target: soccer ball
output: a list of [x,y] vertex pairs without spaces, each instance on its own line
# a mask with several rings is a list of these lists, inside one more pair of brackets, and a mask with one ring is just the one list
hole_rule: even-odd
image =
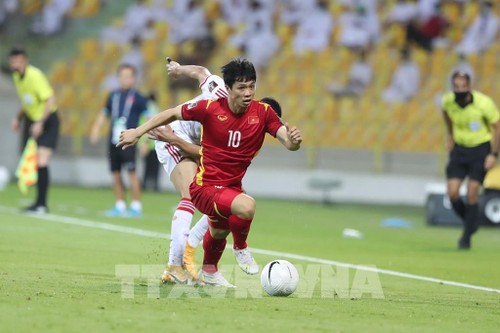
[[289,296],[297,289],[299,278],[298,272],[294,265],[285,260],[273,260],[264,267],[261,274],[261,284],[266,293],[272,296]]

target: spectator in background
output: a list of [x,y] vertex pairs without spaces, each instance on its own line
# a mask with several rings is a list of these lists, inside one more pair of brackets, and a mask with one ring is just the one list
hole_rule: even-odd
[[249,59],[253,62],[254,66],[258,72],[267,66],[270,59],[278,52],[280,45],[280,40],[276,34],[272,30],[266,29],[261,28],[260,21],[257,25],[257,30],[246,39],[245,40],[243,45],[243,49]]
[[384,21],[384,26],[387,27],[391,26],[393,24],[398,24],[406,26],[412,21],[417,20],[418,16],[418,9],[417,5],[414,0],[397,0],[396,4],[392,8],[388,13]]
[[408,101],[418,93],[420,84],[420,70],[417,64],[411,60],[411,54],[410,49],[406,48],[401,50],[401,59],[400,63],[394,72],[389,87],[384,90],[382,94],[382,99],[388,103],[395,103]]
[[336,82],[331,83],[328,89],[336,98],[349,97],[353,97],[355,98],[361,96],[364,92],[366,88],[370,83],[372,79],[372,68],[370,64],[367,60],[367,52],[363,50],[358,53],[358,59],[352,63],[349,73],[348,79],[345,85],[341,85]]
[[294,25],[298,23],[300,19],[305,13],[310,11],[314,8],[316,4],[316,0],[282,0],[281,2],[280,19],[282,23],[289,25]]
[[450,25],[450,23],[443,14],[441,4],[436,4],[433,15],[431,16],[421,24],[415,21],[410,22],[407,27],[406,44],[414,43],[429,52],[432,52],[433,48],[433,44],[438,37],[442,37]]
[[110,26],[104,29],[101,33],[101,39],[104,41],[112,41],[122,45],[128,43],[147,26],[150,21],[154,19],[153,10],[148,5],[146,0],[136,0],[135,4],[129,6],[123,19],[123,24],[120,26]]
[[209,34],[209,30],[206,21],[204,9],[200,0],[190,0],[186,12],[182,15],[176,15],[171,18],[169,34],[169,42],[176,44],[181,44],[190,40],[200,40],[207,37]]
[[317,0],[315,6],[308,12],[302,15],[298,22],[297,29],[293,42],[293,45],[295,53],[300,55],[307,51],[320,52],[329,46],[330,41],[334,24],[334,22],[328,8],[329,2],[326,0]]
[[483,1],[481,5],[480,11],[471,26],[468,27],[465,32],[462,39],[456,48],[457,52],[465,55],[482,53],[488,49],[494,42],[498,32],[499,22],[498,17],[492,12],[493,2],[491,1]]
[[243,32],[234,34],[230,38],[229,43],[233,46],[237,48],[242,48],[245,46],[245,42],[255,34],[261,33],[265,34],[272,31],[272,11],[269,11],[266,6],[263,5],[262,0],[251,0],[249,3],[249,10],[246,14],[243,22],[245,26]]
[[427,21],[434,15],[436,6],[441,4],[442,0],[418,0],[418,16],[417,20],[420,24]]
[[53,0],[45,4],[41,12],[41,16],[33,22],[32,28],[32,32],[36,34],[45,35],[52,35],[60,31],[62,28],[65,16],[69,13],[74,6],[77,0]]
[[341,45],[354,50],[367,49],[379,39],[380,35],[380,26],[377,17],[369,16],[367,12],[366,7],[362,4],[357,5],[348,12],[341,15],[340,19],[341,31],[338,42]]
[[218,0],[221,11],[222,16],[224,19],[231,27],[236,28],[240,23],[244,21],[249,10],[247,0]]
[[6,21],[9,15],[15,13],[17,10],[19,6],[19,0],[5,0],[1,2],[0,3],[0,30]]

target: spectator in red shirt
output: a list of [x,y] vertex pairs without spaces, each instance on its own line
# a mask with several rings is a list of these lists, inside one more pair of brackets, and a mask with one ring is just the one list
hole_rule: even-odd
[[433,47],[433,42],[435,38],[443,35],[446,31],[450,25],[450,23],[447,18],[443,14],[441,8],[441,4],[436,4],[435,11],[433,15],[423,23],[419,24],[417,22],[413,21],[408,24],[407,29],[406,42],[407,44],[414,43],[421,47],[427,51],[432,53]]

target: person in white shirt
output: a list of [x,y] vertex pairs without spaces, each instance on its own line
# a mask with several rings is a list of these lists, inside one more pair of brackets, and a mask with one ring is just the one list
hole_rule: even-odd
[[417,19],[419,13],[417,5],[413,0],[397,0],[396,4],[390,10],[384,21],[384,26],[389,26],[395,24],[405,25],[412,21],[412,20]]
[[187,10],[181,15],[176,15],[172,17],[170,24],[169,37],[169,41],[175,44],[180,44],[186,41],[191,40],[201,39],[208,36],[209,32],[206,21],[205,12],[200,0],[193,0],[189,1]]
[[51,35],[56,33],[61,30],[63,23],[64,18],[71,10],[74,6],[77,0],[53,0],[45,5],[42,10],[40,20],[36,20],[33,22],[32,31],[37,34],[47,35]]
[[341,15],[340,19],[341,31],[338,42],[341,45],[353,49],[367,49],[377,42],[380,36],[380,25],[377,16],[370,16],[363,5],[358,5],[347,12]]
[[289,25],[294,25],[298,23],[300,19],[305,13],[315,8],[316,2],[315,0],[281,0],[280,19],[282,23]]
[[408,48],[404,48],[401,52],[401,60],[399,65],[394,72],[389,86],[382,92],[382,99],[388,103],[395,103],[408,101],[418,93],[420,84],[420,70],[418,65],[412,61],[410,51]]
[[316,5],[313,9],[303,15],[299,20],[296,33],[293,40],[293,46],[295,53],[300,55],[307,51],[320,52],[327,48],[329,45],[334,25],[333,19],[328,9],[328,1],[324,0],[317,0]]
[[278,52],[280,45],[280,40],[276,34],[272,30],[266,29],[260,29],[260,24],[257,25],[258,29],[245,40],[243,46],[248,59],[252,61],[257,71],[259,71],[267,66],[270,59]]
[[243,32],[234,34],[230,37],[229,42],[231,45],[237,48],[240,48],[244,47],[247,39],[251,38],[254,34],[272,32],[272,16],[273,12],[260,0],[251,0],[249,3],[249,10],[245,14],[242,22],[243,22],[245,27]]
[[467,55],[470,54],[477,54],[482,53],[488,49],[493,43],[497,37],[499,25],[499,20],[492,10],[493,5],[493,1],[484,1],[481,5],[480,12],[477,16],[472,25],[467,28],[463,36],[463,38],[456,47],[456,52]]
[[359,96],[364,92],[366,88],[370,83],[372,79],[372,69],[371,65],[367,60],[367,55],[366,51],[360,51],[358,55],[359,58],[354,62],[352,64],[350,70],[348,79],[345,85],[341,85],[337,82],[331,83],[328,89],[336,98],[349,97],[355,97]]

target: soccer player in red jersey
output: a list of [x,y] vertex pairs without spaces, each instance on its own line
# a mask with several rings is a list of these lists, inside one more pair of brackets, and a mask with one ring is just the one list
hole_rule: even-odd
[[140,137],[152,129],[176,120],[198,120],[202,125],[200,161],[196,175],[190,187],[192,201],[198,210],[209,216],[209,231],[205,235],[203,243],[204,257],[200,278],[204,283],[218,286],[233,287],[216,268],[225,248],[227,235],[231,232],[234,242],[234,252],[240,267],[248,274],[258,274],[258,267],[248,249],[246,241],[255,212],[255,200],[242,191],[242,179],[250,163],[262,147],[266,132],[273,135],[289,150],[294,151],[298,150],[302,141],[301,131],[295,127],[289,127],[287,122],[283,125],[277,115],[268,104],[254,100],[256,81],[256,73],[253,64],[245,59],[237,58],[222,67],[223,77],[229,96],[215,100],[204,100],[182,105],[163,111],[139,127],[123,131],[118,145],[124,149],[137,143]]

